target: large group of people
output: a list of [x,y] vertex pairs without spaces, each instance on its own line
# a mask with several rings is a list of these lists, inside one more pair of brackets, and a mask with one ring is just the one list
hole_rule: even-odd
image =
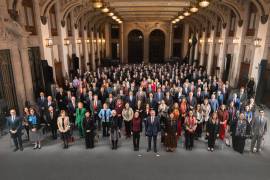
[[16,111],[12,109],[7,120],[10,133],[15,145],[14,151],[23,150],[21,132],[24,128],[28,139],[34,143],[34,149],[41,149],[42,135],[51,131],[52,139],[58,139],[58,133],[63,141],[63,148],[68,148],[70,142],[74,141],[75,131],[78,132],[80,138],[84,138],[86,148],[94,148],[101,135],[110,139],[112,149],[117,149],[119,139],[124,136],[128,139],[133,138],[134,151],[138,151],[140,147],[140,137],[142,133],[147,136],[148,142],[147,152],[152,150],[157,153],[157,138],[160,134],[162,144],[168,152],[174,152],[179,143],[183,143],[186,150],[192,150],[197,140],[207,140],[207,151],[214,151],[217,139],[221,142],[221,146],[225,145],[230,146],[239,153],[243,153],[246,139],[251,139],[250,152],[261,151],[262,140],[266,132],[267,122],[263,109],[257,108],[254,99],[254,92],[250,85],[236,90],[231,90],[228,82],[224,82],[216,77],[207,75],[203,68],[185,64],[149,64],[123,65],[98,68],[96,72],[87,72],[83,74],[74,76],[71,80],[66,80],[62,87],[58,86],[52,91],[52,95],[46,97],[44,92],[40,92],[40,96],[37,100],[36,105],[25,107],[23,117],[16,115]]

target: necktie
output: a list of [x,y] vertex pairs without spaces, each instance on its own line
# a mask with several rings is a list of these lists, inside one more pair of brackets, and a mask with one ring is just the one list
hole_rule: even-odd
[[51,115],[51,119],[53,119],[53,112],[51,112],[50,115]]
[[151,118],[151,122],[153,125],[154,119],[154,117]]
[[107,111],[105,109],[104,113],[104,117],[106,123],[107,117]]

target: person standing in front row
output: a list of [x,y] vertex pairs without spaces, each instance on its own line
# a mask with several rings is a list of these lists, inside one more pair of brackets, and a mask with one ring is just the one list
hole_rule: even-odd
[[219,132],[220,126],[218,117],[217,112],[215,112],[212,114],[212,118],[207,122],[206,134],[208,141],[208,151],[214,152],[212,151],[214,151],[215,143],[216,140],[219,136]]
[[16,115],[16,111],[15,109],[11,109],[10,111],[10,115],[11,116],[7,117],[7,124],[9,131],[10,134],[15,146],[14,152],[18,151],[20,148],[20,151],[23,151],[22,139],[21,135],[22,137],[21,129],[22,131],[22,119],[18,116]]
[[78,108],[76,110],[76,118],[75,125],[78,127],[80,136],[82,139],[84,136],[83,127],[82,125],[86,110],[83,106],[83,103],[81,102],[78,103]]
[[197,125],[197,121],[194,115],[193,116],[193,112],[194,111],[190,110],[188,115],[185,120],[185,145],[187,150],[192,150],[194,142],[194,136],[196,129]]
[[[252,123],[252,131],[253,135],[251,145],[251,152],[253,152],[254,154],[255,151],[260,152],[261,150],[261,145],[263,137],[266,133],[267,129],[267,121],[265,117],[264,116],[264,112],[265,111],[261,110],[258,112],[260,113],[259,116],[256,117]],[[256,143],[257,145],[256,150],[254,149]]]
[[150,117],[147,118],[146,122],[145,133],[148,138],[148,147],[147,152],[151,151],[151,144],[153,138],[154,146],[154,152],[157,153],[157,137],[160,130],[160,122],[154,110],[151,110]]
[[85,135],[85,139],[86,149],[92,148],[90,149],[94,148],[94,141],[96,126],[93,116],[91,116],[90,111],[86,111],[84,120],[83,121],[83,126]]
[[110,130],[110,137],[112,144],[112,149],[115,150],[118,148],[118,141],[120,134],[120,128],[119,130],[120,125],[120,121],[117,115],[117,112],[114,110],[112,110],[112,116],[110,118],[111,125]]
[[245,145],[246,134],[247,124],[247,119],[246,121],[244,113],[241,112],[239,116],[239,118],[236,124],[235,141],[236,145],[235,143],[235,150],[240,153],[243,154]]
[[130,138],[131,136],[131,123],[134,113],[132,109],[129,104],[130,103],[126,103],[125,106],[125,107],[122,112],[122,116],[125,124],[126,138]]
[[139,151],[140,135],[140,134],[142,131],[142,121],[140,117],[139,111],[136,111],[134,114],[134,116],[132,120],[132,129],[131,127],[133,137],[133,141],[134,151]]
[[60,115],[57,120],[58,129],[59,129],[62,139],[64,143],[64,147],[62,148],[67,149],[68,147],[68,142],[70,127],[70,123],[69,118],[66,114],[65,110],[61,110]]
[[112,110],[108,109],[108,105],[105,103],[104,102],[103,107],[100,111],[98,115],[102,123],[103,133],[103,137],[109,137],[109,131],[110,121],[111,111]]

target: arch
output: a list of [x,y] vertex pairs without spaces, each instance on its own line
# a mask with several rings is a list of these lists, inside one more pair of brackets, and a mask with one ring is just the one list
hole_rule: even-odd
[[165,43],[166,33],[160,29],[155,29],[153,30],[152,30],[149,36],[149,62],[152,63],[160,63],[164,62],[165,58]]
[[144,49],[144,37],[143,32],[137,29],[132,29],[128,34],[128,62],[131,63],[141,63],[143,61]]

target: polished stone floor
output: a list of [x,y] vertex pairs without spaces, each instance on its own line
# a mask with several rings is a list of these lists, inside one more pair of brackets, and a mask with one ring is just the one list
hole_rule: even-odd
[[[159,156],[152,152],[146,153],[146,137],[143,136],[141,140],[141,150],[137,152],[132,151],[132,141],[124,138],[120,139],[120,148],[116,151],[111,150],[109,144],[109,139],[105,139],[101,138],[94,150],[85,150],[83,139],[76,139],[75,143],[67,150],[62,150],[62,145],[60,140],[54,141],[46,139],[41,150],[32,150],[32,145],[29,143],[25,143],[25,148],[23,152],[12,153],[11,142],[8,135],[0,138],[0,179],[7,180],[30,180],[34,179],[43,180],[70,180],[68,179],[76,180],[80,179],[101,180],[107,179],[128,180],[138,179],[145,180],[177,180],[181,179],[224,180],[255,180],[270,180],[270,140],[268,131],[264,141],[263,151],[259,154],[253,154],[248,152],[249,146],[249,142],[247,142],[246,149],[247,151],[242,155],[235,152],[230,148],[226,147],[222,150],[219,142],[216,151],[211,153],[206,150],[206,144],[203,140],[195,141],[195,147],[192,152],[184,150],[180,141],[176,153],[168,153],[159,145]],[[266,117],[270,117],[270,112],[268,109]]]

